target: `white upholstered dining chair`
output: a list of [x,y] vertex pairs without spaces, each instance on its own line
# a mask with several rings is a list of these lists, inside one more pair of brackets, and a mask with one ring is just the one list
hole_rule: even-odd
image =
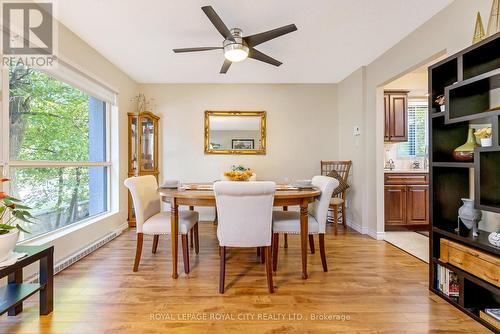
[[[309,206],[308,223],[309,242],[311,246],[311,252],[314,253],[314,244],[313,235],[319,234],[319,245],[322,264],[324,272],[328,271],[327,266],[324,243],[324,237],[326,229],[327,216],[331,198],[334,190],[338,185],[338,180],[325,176],[314,176],[312,179],[312,184],[321,190],[321,194],[319,198]],[[276,271],[279,245],[279,233],[292,234],[300,234],[300,213],[295,211],[275,211],[273,214],[273,270]]]
[[[139,264],[141,256],[144,234],[154,236],[152,252],[156,253],[159,237],[162,234],[171,235],[171,219],[170,212],[162,212],[160,197],[158,193],[158,186],[156,178],[152,175],[133,177],[127,178],[124,182],[125,186],[130,190],[134,207],[136,219],[137,247],[133,270],[134,272],[138,271]],[[179,234],[181,234],[184,265],[185,274],[189,274],[189,259],[188,234],[192,228],[194,232],[195,253],[198,254],[199,250],[198,223],[199,215],[197,211],[179,211]]]
[[217,236],[219,241],[220,249],[220,273],[219,292],[224,294],[226,251],[226,247],[261,247],[265,253],[265,259],[268,289],[271,294],[274,290],[272,280],[271,246],[272,230],[272,216],[274,197],[276,186],[274,182],[265,181],[243,182],[220,181],[214,184],[214,188],[218,218]]
[[[229,181],[232,180],[228,177],[223,174],[225,173],[221,173],[220,176],[220,180],[225,181]],[[252,173],[252,174],[248,181],[257,181],[257,177],[256,173]],[[215,210],[215,213],[213,222],[216,226],[218,218],[217,215],[217,210]]]

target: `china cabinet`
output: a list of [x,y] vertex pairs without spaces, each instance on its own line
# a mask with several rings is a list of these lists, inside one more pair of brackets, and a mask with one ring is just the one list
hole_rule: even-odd
[[[158,130],[159,117],[150,112],[142,112],[138,113],[128,113],[128,176],[153,175],[157,178],[159,173],[158,164]],[[128,199],[128,220],[130,228],[135,226],[135,216],[131,197],[129,192]]]

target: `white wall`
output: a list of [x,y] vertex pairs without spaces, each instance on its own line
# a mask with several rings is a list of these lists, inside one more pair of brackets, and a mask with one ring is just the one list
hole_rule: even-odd
[[[339,152],[339,160],[351,160],[353,161],[350,183],[351,187],[347,193],[347,202],[349,207],[347,214],[347,219],[349,224],[360,232],[363,232],[362,228],[363,204],[364,198],[363,194],[364,182],[366,171],[365,161],[364,156],[365,152],[364,133],[367,126],[373,126],[364,122],[363,112],[365,107],[364,103],[365,87],[365,68],[363,67],[353,73],[347,78],[338,84],[338,112],[340,125],[338,134]],[[353,130],[355,126],[359,126],[361,130],[361,136],[353,136]]]
[[[347,118],[351,124],[364,122],[363,141],[362,152],[359,153],[359,165],[365,166],[361,179],[356,186],[356,193],[362,194],[362,215],[356,223],[373,236],[382,238],[384,229],[383,212],[383,161],[384,153],[383,130],[383,86],[400,76],[409,72],[427,63],[432,59],[444,52],[452,54],[470,45],[477,11],[480,11],[483,18],[488,18],[492,0],[456,0],[451,4],[374,61],[367,66],[361,79],[358,70],[339,83],[338,105],[349,105],[348,99],[353,95],[363,94],[364,108],[355,101],[356,111],[339,108],[339,116],[341,120]],[[342,152],[349,152],[356,150],[356,146],[352,136],[341,136],[339,142]],[[340,92],[343,86],[347,87],[352,86],[354,92],[349,95],[345,95]],[[360,82],[358,86],[351,85],[352,81]]]
[[[309,178],[320,171],[320,160],[337,158],[337,145],[338,120],[337,116],[336,85],[255,84],[161,84],[159,85],[143,85],[139,88],[147,97],[155,99],[155,112],[161,117],[160,139],[161,179],[178,179],[184,182],[212,181],[218,179],[221,173],[227,170],[234,164],[241,164],[254,170],[259,179],[281,181],[286,177],[293,179]],[[204,155],[204,110],[267,111],[267,155]]]

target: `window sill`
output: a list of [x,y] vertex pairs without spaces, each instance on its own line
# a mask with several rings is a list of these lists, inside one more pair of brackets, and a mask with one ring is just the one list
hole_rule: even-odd
[[73,233],[90,225],[92,225],[107,219],[109,219],[118,214],[118,211],[114,211],[112,212],[108,212],[92,217],[88,219],[47,233],[24,241],[20,241],[17,245],[30,246],[35,246],[47,244],[64,237],[69,234]]

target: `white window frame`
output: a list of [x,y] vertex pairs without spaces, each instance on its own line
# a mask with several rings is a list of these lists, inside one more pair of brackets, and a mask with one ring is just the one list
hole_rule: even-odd
[[[427,112],[427,120],[425,123],[425,128],[428,134],[429,130],[428,125],[428,118],[430,117],[429,112],[429,107],[428,102],[426,98],[410,98],[408,101],[408,112],[409,114],[410,104],[422,106],[426,106],[428,111]],[[396,150],[396,154],[398,159],[413,159],[411,160],[423,158],[425,156],[413,155],[399,155],[399,147],[397,147]],[[406,142],[402,143],[398,143],[397,145],[405,145],[408,143]],[[408,136],[409,134],[409,129],[408,130]],[[428,141],[427,143],[427,148],[428,146]],[[409,123],[408,126],[409,127]]]
[[[107,215],[113,211],[112,204],[112,172],[113,165],[112,162],[111,127],[112,111],[116,104],[116,91],[111,91],[115,95],[114,104],[104,100],[105,105],[106,129],[106,159],[102,162],[78,161],[59,161],[43,160],[39,161],[21,160],[10,160],[10,137],[9,90],[9,72],[8,68],[1,68],[1,75],[0,88],[2,92],[2,100],[0,108],[0,139],[2,144],[0,146],[0,177],[5,177],[9,178],[11,168],[19,167],[28,168],[53,168],[76,167],[106,167],[107,179],[107,203],[107,210],[103,212],[62,227],[61,228],[43,233],[32,238],[22,240],[21,242],[34,240],[45,237],[50,234],[59,232],[64,229],[73,227],[76,225],[83,224],[102,216]],[[89,91],[95,91],[96,80],[88,75],[65,63],[65,72],[74,71],[75,76],[80,76],[92,80],[95,85],[88,91],[80,85],[75,85],[70,82],[60,79],[64,76],[57,75],[57,70],[48,72],[38,69],[56,80],[66,83],[74,88],[93,96]],[[4,186],[0,183],[0,191],[9,191],[8,186]],[[103,84],[102,87],[109,90],[108,86]]]

